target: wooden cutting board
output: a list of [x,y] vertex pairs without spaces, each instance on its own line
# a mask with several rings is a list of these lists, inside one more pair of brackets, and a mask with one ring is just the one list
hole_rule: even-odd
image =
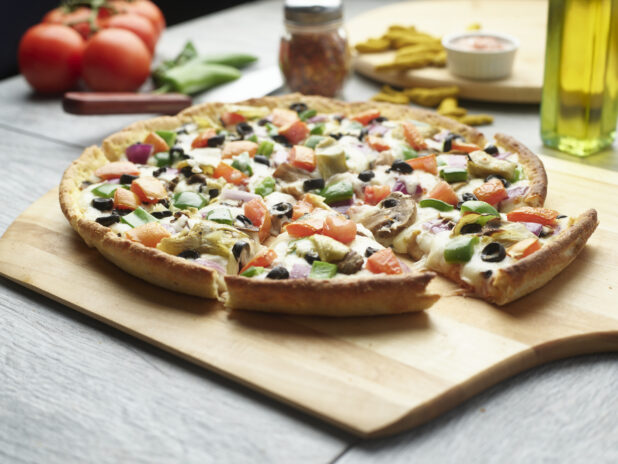
[[414,25],[418,30],[438,36],[465,31],[469,24],[480,23],[483,30],[510,34],[520,39],[520,46],[515,59],[513,74],[505,79],[489,81],[478,81],[455,77],[445,68],[428,68],[404,71],[375,72],[374,65],[393,60],[393,51],[374,54],[357,54],[354,59],[354,70],[365,76],[377,81],[400,87],[432,87],[446,85],[457,85],[461,88],[460,97],[485,101],[523,103],[540,103],[543,77],[547,12],[547,0],[426,0],[396,3],[366,12],[345,24],[352,45],[372,37],[381,37],[390,25],[397,24],[407,26]]
[[[547,158],[551,192],[547,205],[574,214],[592,206],[598,208],[601,224],[581,254],[565,271],[544,288],[502,309],[483,302],[458,296],[445,296],[433,308],[421,314],[341,319],[280,316],[243,312],[231,315],[216,303],[178,294],[152,286],[121,271],[83,243],[61,214],[55,189],[36,202],[11,225],[0,240],[0,274],[64,304],[155,345],[355,433],[367,437],[394,433],[427,421],[503,379],[547,361],[585,353],[618,350],[618,219],[613,202],[618,186],[618,173]],[[438,277],[430,288],[448,295],[456,287]]]

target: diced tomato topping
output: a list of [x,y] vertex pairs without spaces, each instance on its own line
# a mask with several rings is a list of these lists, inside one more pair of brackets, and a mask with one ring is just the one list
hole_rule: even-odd
[[476,188],[473,192],[476,197],[480,200],[490,204],[493,206],[497,204],[504,199],[509,198],[507,192],[502,182],[498,179],[493,178]]
[[272,111],[271,117],[271,121],[275,126],[280,127],[287,126],[299,120],[298,114],[294,111],[286,109],[277,108]]
[[507,220],[514,222],[531,222],[549,226],[554,226],[556,223],[556,219],[559,214],[557,211],[545,208],[539,208],[529,207],[521,207],[512,211],[507,214]]
[[238,124],[238,123],[246,121],[246,118],[242,115],[238,113],[232,112],[225,112],[221,117],[221,122],[222,122],[224,126],[228,126]]
[[307,125],[302,121],[298,120],[283,127],[279,130],[279,134],[285,137],[290,143],[294,144],[298,144],[302,141],[308,136],[310,131]]
[[391,190],[389,186],[385,185],[367,185],[364,190],[364,200],[366,204],[372,205],[376,205],[390,194]]
[[436,156],[434,153],[429,155],[423,156],[416,158],[410,159],[406,161],[413,169],[418,170],[422,170],[432,174],[437,175],[438,173],[438,168]]
[[440,200],[455,206],[459,200],[454,190],[446,181],[441,181],[429,192],[428,197],[431,198]]
[[162,181],[154,177],[146,176],[134,180],[131,185],[131,191],[137,195],[142,202],[147,203],[155,203],[162,199],[166,199],[168,194],[166,188]]
[[369,110],[362,112],[352,116],[350,119],[357,121],[364,125],[368,124],[373,120],[379,117],[380,115],[380,111],[378,110]]
[[290,156],[289,161],[291,165],[312,172],[316,167],[316,156],[314,150],[308,147],[300,145],[295,145],[290,152]]
[[314,205],[307,201],[302,200],[293,205],[293,214],[292,219],[297,220],[305,214],[309,213],[314,210]]
[[313,235],[317,233],[321,233],[323,229],[324,225],[324,218],[313,215],[303,219],[287,224],[285,228],[289,235],[293,237],[305,237]]
[[164,238],[170,237],[171,233],[160,224],[156,222],[151,222],[136,227],[126,232],[125,236],[130,240],[141,243],[148,247],[155,247]]
[[409,145],[415,150],[422,150],[427,148],[427,145],[423,137],[419,131],[416,125],[406,120],[403,124],[403,129],[405,138]]
[[482,149],[478,146],[474,144],[462,142],[457,139],[456,139],[452,141],[451,150],[451,152],[460,152],[469,153],[480,150]]
[[218,166],[214,169],[213,176],[215,178],[224,178],[228,182],[238,185],[242,184],[248,176],[242,172],[223,162],[220,162]]
[[323,234],[346,244],[352,242],[356,237],[357,228],[354,222],[342,216],[338,215],[339,216],[329,216],[324,220]]
[[257,152],[258,146],[255,142],[249,141],[233,141],[226,144],[223,149],[223,158],[230,158],[234,157],[246,152],[248,153],[250,157],[254,157]]
[[386,143],[382,137],[378,137],[373,135],[369,135],[366,139],[370,147],[375,150],[379,152],[381,152],[390,149],[390,146]]
[[133,192],[122,187],[120,187],[115,190],[114,195],[114,208],[119,209],[125,209],[134,210],[139,207],[141,203],[139,197]]
[[208,140],[216,135],[216,129],[209,128],[199,133],[197,137],[193,140],[191,144],[192,148],[200,148],[207,147],[208,143]]
[[371,272],[377,274],[381,273],[390,274],[399,274],[403,273],[403,267],[391,248],[385,248],[374,253],[367,259],[366,268]]
[[127,161],[118,161],[116,162],[112,162],[100,167],[95,171],[95,175],[100,178],[107,180],[119,178],[124,174],[139,176],[139,171],[135,164]]
[[506,251],[508,255],[515,259],[522,259],[540,249],[541,245],[539,241],[536,237],[532,237],[516,243],[508,248]]
[[245,216],[250,219],[254,226],[259,227],[259,238],[261,242],[270,236],[271,224],[272,224],[271,215],[263,200],[260,198],[256,198],[246,203],[243,206]]
[[277,257],[276,251],[269,249],[265,251],[258,254],[243,267],[240,271],[241,273],[254,266],[257,267],[267,267],[271,265]]
[[167,152],[170,148],[166,141],[160,136],[154,132],[150,132],[145,139],[143,143],[153,145],[154,149],[154,153]]

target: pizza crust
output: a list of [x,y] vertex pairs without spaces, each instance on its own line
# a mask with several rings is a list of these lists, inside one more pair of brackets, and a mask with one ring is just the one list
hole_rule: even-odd
[[231,308],[300,315],[317,315],[341,317],[392,314],[421,311],[428,308],[439,299],[439,295],[426,293],[425,288],[435,274],[430,272],[389,275],[384,274],[366,277],[325,280],[307,279],[277,280],[260,280],[237,276],[225,276],[228,291],[226,304]]

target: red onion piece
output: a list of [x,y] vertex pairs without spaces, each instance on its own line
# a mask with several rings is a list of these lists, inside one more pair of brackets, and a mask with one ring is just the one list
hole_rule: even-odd
[[523,222],[521,222],[528,230],[537,236],[539,236],[542,230],[542,225],[537,223]]
[[439,232],[447,231],[451,230],[455,225],[447,219],[434,219],[429,221],[422,224],[422,228],[434,234],[441,233]]
[[167,168],[167,170],[165,172],[172,175],[175,175],[179,173],[179,170],[175,168]]
[[500,152],[494,156],[494,158],[499,159],[505,159],[513,155],[513,153],[511,152]]
[[411,270],[409,266],[404,262],[401,260],[399,260],[399,262],[401,266],[404,273],[409,273]]
[[294,279],[307,278],[311,270],[311,266],[309,264],[300,262],[296,262],[292,267],[290,271],[289,278]]
[[119,184],[119,178],[113,178],[115,179],[110,179],[106,181],[106,183],[115,184]]
[[288,158],[288,151],[279,149],[274,152],[271,157],[271,160],[274,165],[277,166],[287,162]]
[[508,189],[507,190],[508,199],[517,198],[515,197],[520,197],[526,194],[528,190],[528,186],[515,186],[517,187],[512,187]]
[[404,194],[408,195],[410,194],[407,189],[407,185],[402,181],[401,180],[397,180],[393,186],[392,191],[395,192],[400,192]]
[[355,200],[353,196],[351,199],[333,203],[329,205],[333,210],[339,213],[343,214],[347,213],[350,208],[354,203]]
[[194,261],[195,263],[205,267],[213,269],[223,274],[225,274],[226,273],[224,267],[220,264],[216,262],[207,259],[201,258],[199,258]]
[[230,189],[224,189],[221,193],[220,200],[232,200],[236,201],[247,202],[252,200],[256,198],[262,198],[258,195],[250,192]]
[[150,144],[137,143],[128,147],[125,152],[128,160],[134,163],[141,164],[146,164],[149,157],[153,154],[154,150],[154,146]]
[[380,124],[372,124],[368,129],[368,133],[371,135],[378,135],[382,136],[388,132],[388,128]]
[[468,159],[466,155],[442,155],[444,157],[440,158],[445,160],[448,166],[455,167],[466,168]]
[[318,123],[327,121],[328,118],[326,116],[322,115],[317,115],[313,117],[308,119],[308,122],[311,123]]

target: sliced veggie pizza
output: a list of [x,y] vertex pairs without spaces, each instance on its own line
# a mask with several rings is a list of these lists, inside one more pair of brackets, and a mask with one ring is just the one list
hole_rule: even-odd
[[543,285],[567,265],[581,249],[598,223],[593,209],[574,219],[543,207],[548,182],[540,159],[509,136],[499,136],[489,145],[478,131],[427,111],[375,103],[349,103],[298,94],[252,100],[237,105],[207,104],[191,108],[174,117],[163,117],[136,124],[106,139],[101,148],[91,146],[68,168],[61,183],[60,202],[65,215],[84,240],[121,268],[150,282],[176,291],[225,301],[228,307],[299,314],[342,316],[419,311],[427,308],[440,297],[426,291],[435,271],[461,284],[470,293],[498,304],[508,303]]

